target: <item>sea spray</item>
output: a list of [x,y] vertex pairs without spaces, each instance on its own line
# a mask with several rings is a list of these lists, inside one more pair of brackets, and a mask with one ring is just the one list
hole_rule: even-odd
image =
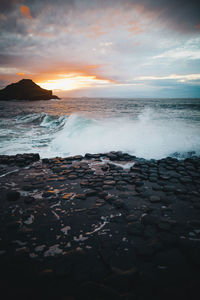
[[160,119],[152,113],[147,113],[145,110],[144,114],[141,114],[138,119],[123,118],[103,119],[98,120],[85,118],[83,116],[75,115],[71,115],[68,119],[64,127],[50,144],[50,152],[53,152],[63,156],[80,154],[84,154],[88,152],[92,153],[107,152],[112,150],[116,151],[120,150],[134,155],[148,159],[154,158],[158,159],[178,153],[187,153],[193,151],[199,153],[200,146],[199,129],[193,124],[187,124],[180,120],[168,120]]
[[192,99],[153,99],[142,99],[65,99],[58,102],[24,102],[0,103],[0,154],[11,154],[37,152],[43,157],[49,157],[74,155],[79,154],[105,152],[114,150],[118,150],[149,159],[150,158],[162,158],[168,156],[174,156],[179,158],[183,158],[193,155],[200,155],[200,101]]

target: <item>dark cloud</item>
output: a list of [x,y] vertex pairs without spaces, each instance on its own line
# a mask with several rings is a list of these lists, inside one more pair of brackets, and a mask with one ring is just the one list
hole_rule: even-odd
[[0,12],[3,13],[7,13],[13,10],[16,5],[16,4],[21,3],[22,3],[23,0],[1,0],[0,3]]
[[194,0],[190,1],[186,0],[140,0],[142,1],[134,0],[129,0],[129,2],[133,4],[144,5],[144,9],[151,12],[154,12],[160,20],[165,21],[170,25],[171,24],[175,28],[180,30],[191,31],[196,29],[195,26],[200,23],[200,0]]
[[[148,13],[153,13],[155,18],[157,18],[162,22],[167,22],[168,25],[174,27],[174,29],[188,31],[198,31],[198,26],[200,23],[200,0],[190,0],[192,1],[184,0],[92,0],[56,0],[58,1],[50,0],[37,0],[33,1],[29,0],[25,0],[24,3],[31,7],[33,15],[37,16],[42,9],[48,8],[52,7],[52,13],[56,14],[57,10],[63,9],[63,16],[67,14],[66,8],[72,8],[76,10],[81,14],[84,10],[88,10],[98,11],[98,9],[104,9],[112,7],[126,7],[128,4],[132,6],[132,9],[140,9],[141,12]],[[10,2],[15,2],[14,0]]]
[[[127,9],[134,12],[136,10],[141,13],[141,16],[148,16],[154,20],[157,20],[165,25],[178,31],[191,32],[199,32],[200,24],[200,1],[194,0],[190,1],[186,0],[112,0],[56,0],[8,0],[0,0],[0,13],[6,15],[6,18],[0,18],[0,22],[1,30],[16,32],[23,34],[28,33],[28,24],[19,21],[20,17],[20,6],[25,6],[30,10],[30,14],[33,18],[41,20],[41,26],[46,26],[50,24],[59,25],[65,24],[67,19],[71,22],[80,18],[84,13],[88,11],[94,15],[95,13],[98,21],[98,11],[103,9],[104,10],[111,8],[120,8]],[[90,22],[90,15],[88,15],[88,22]]]
[[19,57],[17,56],[13,56],[4,54],[0,54],[0,65],[4,66],[4,65],[8,66],[13,64],[15,62],[19,60]]

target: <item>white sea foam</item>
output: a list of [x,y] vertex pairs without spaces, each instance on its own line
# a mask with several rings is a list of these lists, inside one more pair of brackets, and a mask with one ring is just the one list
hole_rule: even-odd
[[126,118],[121,115],[116,116],[92,118],[82,114],[71,114],[70,116],[56,115],[50,115],[46,113],[36,113],[24,115],[20,114],[13,119],[2,119],[0,130],[0,136],[1,140],[0,149],[0,154],[11,154],[37,152],[42,157],[66,156],[89,153],[102,153],[112,151],[122,151],[134,155],[148,159],[154,158],[159,159],[168,156],[172,156],[175,152],[180,157],[186,155],[190,152],[195,152],[196,155],[200,155],[200,123],[196,112],[188,110],[185,116],[186,110],[170,109],[165,109],[161,111],[155,107],[144,109],[138,113],[132,110]]
[[175,152],[182,153],[193,151],[199,153],[200,147],[200,139],[199,128],[194,124],[187,123],[180,120],[174,120],[169,118],[165,119],[161,119],[150,110],[146,110],[138,119],[132,120],[130,118],[104,119],[97,120],[93,119],[89,119],[75,114],[70,116],[62,130],[57,135],[50,144],[49,149],[49,155],[55,154],[63,156],[90,153],[100,153],[111,151],[118,151],[118,150],[149,159],[153,158],[157,159],[174,154]]

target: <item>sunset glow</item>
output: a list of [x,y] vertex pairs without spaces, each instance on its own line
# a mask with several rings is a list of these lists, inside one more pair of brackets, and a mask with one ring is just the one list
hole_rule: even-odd
[[38,0],[0,0],[0,20],[1,32],[0,55],[0,89],[13,82],[17,82],[21,79],[31,79],[45,89],[57,91],[60,97],[68,96],[77,97],[141,97],[199,97],[200,93],[199,75],[200,63],[200,1],[134,0],[103,0],[99,1],[77,0],[42,1]]
[[111,82],[110,81],[105,79],[100,79],[95,76],[79,76],[71,74],[72,75],[60,75],[66,77],[60,79],[48,80],[44,82],[37,82],[41,87],[50,90],[57,90],[68,91],[82,88],[86,88],[94,86],[103,86],[107,85]]

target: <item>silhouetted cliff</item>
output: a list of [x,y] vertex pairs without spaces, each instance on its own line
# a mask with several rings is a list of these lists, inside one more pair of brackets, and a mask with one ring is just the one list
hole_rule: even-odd
[[4,88],[5,89],[0,90],[0,100],[43,100],[58,99],[60,98],[54,95],[53,95],[51,90],[42,89],[39,85],[35,84],[31,79],[23,79],[16,83],[13,83]]

